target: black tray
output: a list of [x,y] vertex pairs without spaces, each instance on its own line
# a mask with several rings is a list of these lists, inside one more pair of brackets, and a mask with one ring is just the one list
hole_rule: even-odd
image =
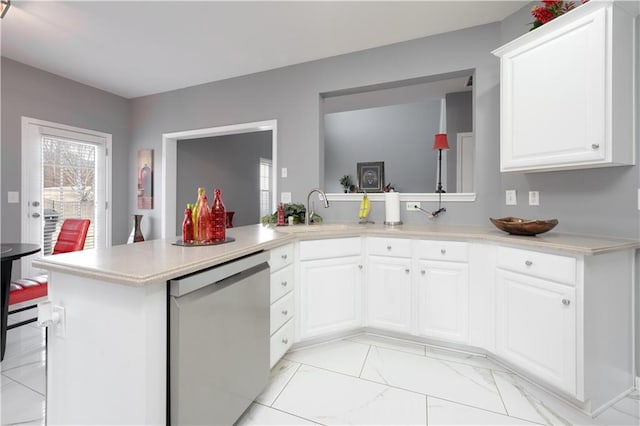
[[178,240],[174,243],[170,243],[173,245],[185,247],[197,247],[208,246],[219,245],[227,243],[234,242],[236,238],[230,237],[226,237],[225,241],[213,242],[204,243],[198,242],[190,243],[186,243],[182,240]]

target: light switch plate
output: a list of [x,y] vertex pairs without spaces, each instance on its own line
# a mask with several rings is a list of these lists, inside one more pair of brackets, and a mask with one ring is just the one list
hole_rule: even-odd
[[284,168],[281,168],[281,178],[287,178],[288,174],[288,169],[286,167],[282,167]]
[[291,203],[291,201],[292,197],[291,192],[281,192],[281,202],[284,203]]
[[506,205],[517,205],[517,195],[516,190],[506,190],[505,193],[505,201]]
[[539,192],[537,191],[529,191],[529,205],[532,206],[539,206]]
[[19,203],[19,192],[17,191],[8,191],[8,197],[7,202],[10,203]]

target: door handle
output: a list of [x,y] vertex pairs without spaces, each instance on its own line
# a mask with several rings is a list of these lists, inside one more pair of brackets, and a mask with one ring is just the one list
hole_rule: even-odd
[[36,212],[34,214],[33,212],[31,216],[34,218],[38,218],[40,217],[40,213]]

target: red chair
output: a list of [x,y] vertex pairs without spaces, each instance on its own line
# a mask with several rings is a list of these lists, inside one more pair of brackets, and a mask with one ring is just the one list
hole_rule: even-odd
[[[14,310],[8,312],[8,314],[13,314],[37,307],[36,300],[46,297],[48,293],[48,278],[45,274],[36,277],[16,280],[12,282],[10,286],[9,303],[10,306],[14,305]],[[52,255],[83,250],[90,223],[89,219],[66,219],[63,223],[52,253]],[[36,322],[36,318],[29,319],[7,326],[7,330],[21,326],[29,323]]]

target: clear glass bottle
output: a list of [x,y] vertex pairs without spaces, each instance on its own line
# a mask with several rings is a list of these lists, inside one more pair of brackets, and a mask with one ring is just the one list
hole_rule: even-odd
[[207,243],[211,241],[212,237],[210,232],[211,228],[211,218],[209,210],[208,201],[204,188],[200,197],[197,215],[197,238],[198,242],[203,243]]
[[182,228],[183,243],[188,244],[192,244],[194,241],[194,224],[192,218],[192,205],[188,203],[184,212],[184,218]]
[[226,210],[221,197],[221,192],[219,188],[216,188],[214,192],[214,198],[211,209],[213,226],[213,241],[218,242],[222,242],[226,240]]

